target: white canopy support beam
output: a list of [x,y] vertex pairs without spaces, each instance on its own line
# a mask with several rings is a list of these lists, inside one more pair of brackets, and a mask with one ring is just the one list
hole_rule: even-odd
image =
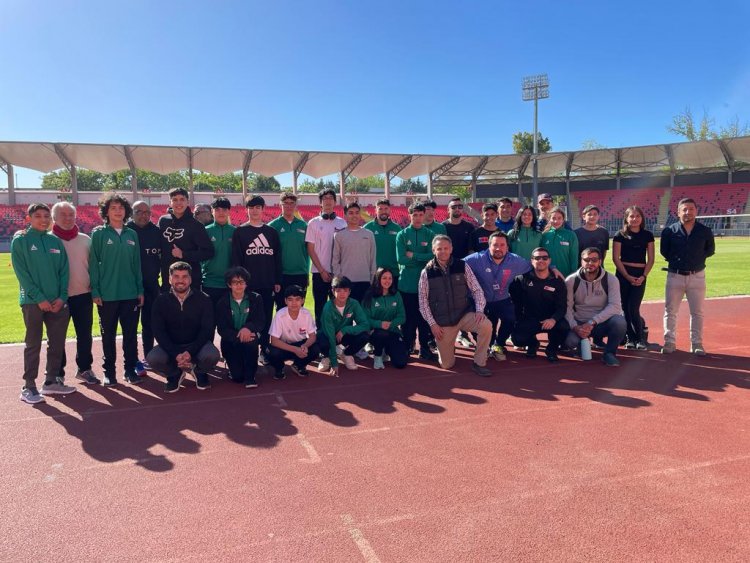
[[717,143],[722,152],[728,168],[728,178],[727,182],[731,184],[735,167],[735,161],[725,141],[726,140],[718,139]]
[[127,146],[123,146],[123,151],[129,167],[131,175],[131,186],[133,202],[138,200],[138,185],[137,170],[133,156],[131,147]]
[[486,165],[490,157],[486,156],[481,159],[477,165],[471,172],[471,194],[472,202],[476,202],[476,195],[477,179],[479,175],[483,172]]
[[[568,201],[570,201],[570,176],[573,164],[575,157],[576,152],[570,152],[567,159],[566,164],[565,174],[566,196]],[[536,206],[536,201],[531,204]]]
[[60,144],[53,144],[54,148],[57,155],[60,159],[64,166],[70,172],[71,184],[72,202],[74,206],[78,207],[78,196],[77,173],[76,167],[69,158],[68,158]]
[[188,181],[189,201],[191,206],[194,206],[195,202],[194,189],[193,159],[193,149],[188,147],[187,154],[188,177]]
[[[253,156],[253,150],[248,150],[250,151],[245,151],[245,155],[243,163],[242,174],[242,184],[243,204],[246,200],[248,195],[248,188],[247,179],[251,163]],[[294,190],[296,194],[296,192],[296,181]]]
[[9,205],[15,205],[15,182],[13,165],[2,157],[0,154],[0,167],[7,175],[7,181],[9,201]]
[[616,168],[615,172],[616,176],[616,189],[619,190],[621,189],[621,180],[622,158],[622,149],[617,148],[619,149],[615,149],[615,160]]
[[440,176],[452,168],[460,161],[461,157],[459,156],[455,156],[435,169],[431,171],[428,175],[428,198],[432,200],[433,194],[433,179]]
[[675,162],[674,153],[671,145],[664,145],[664,149],[666,154],[668,158],[670,170],[670,188],[674,188],[675,170]]
[[[518,171],[519,193],[522,195],[523,190],[522,189],[523,181],[526,171],[531,160],[531,154],[526,154],[523,161],[519,167]],[[536,206],[536,202],[533,201],[533,196],[529,198],[530,205]]]
[[301,155],[299,159],[295,165],[293,172],[293,191],[296,195],[298,184],[298,179],[308,160],[310,156],[310,152],[306,152]]
[[344,202],[346,182],[355,168],[357,167],[362,160],[364,154],[356,154],[346,165],[340,172],[340,196],[342,203]]
[[386,199],[389,199],[390,197],[391,180],[399,174],[413,159],[413,155],[409,155],[405,157],[389,170],[386,170],[384,183],[385,195]]

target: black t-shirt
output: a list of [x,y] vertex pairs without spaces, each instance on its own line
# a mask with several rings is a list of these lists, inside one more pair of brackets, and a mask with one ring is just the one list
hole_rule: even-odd
[[620,253],[620,258],[622,262],[637,263],[647,263],[647,247],[649,243],[653,243],[655,239],[653,235],[650,231],[642,229],[636,233],[624,235],[620,231],[614,236],[613,241],[621,244]]
[[470,222],[463,220],[457,224],[452,224],[449,220],[442,223],[446,227],[446,232],[452,242],[453,250],[452,256],[458,259],[462,259],[470,253],[470,237],[474,230],[474,226]]
[[579,251],[581,254],[585,248],[592,247],[598,248],[601,254],[602,258],[604,258],[608,249],[609,251],[609,232],[604,227],[598,227],[591,231],[583,227],[574,230],[576,234],[579,242]]
[[479,252],[488,249],[489,243],[489,236],[498,229],[488,230],[480,226],[473,231],[470,237],[470,244],[472,252]]

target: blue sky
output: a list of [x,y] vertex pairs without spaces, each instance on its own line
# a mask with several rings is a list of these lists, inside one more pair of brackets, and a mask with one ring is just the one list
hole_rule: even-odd
[[[551,140],[553,150],[575,150],[590,138],[610,148],[681,140],[665,130],[673,116],[689,105],[698,116],[705,109],[721,124],[738,114],[742,122],[750,120],[750,46],[743,28],[750,15],[750,2],[540,2],[304,1],[228,2],[3,0],[0,21],[0,140],[128,143],[314,150],[456,154],[509,154],[513,132],[532,129],[533,104],[521,102],[521,77],[542,72],[549,73],[551,98],[540,102],[540,131]],[[20,187],[38,186],[39,172],[20,170]]]

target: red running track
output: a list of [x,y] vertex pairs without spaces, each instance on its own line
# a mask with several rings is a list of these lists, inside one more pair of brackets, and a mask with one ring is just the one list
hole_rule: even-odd
[[[404,371],[374,372],[370,362],[336,380],[315,374],[309,380],[261,381],[261,388],[251,391],[217,379],[212,390],[202,393],[189,384],[176,395],[163,395],[161,378],[152,377],[141,387],[80,387],[76,394],[34,408],[18,401],[22,356],[20,346],[0,346],[3,370],[0,386],[2,441],[0,496],[0,561],[161,560],[332,561],[606,561],[631,559],[657,561],[746,561],[750,559],[750,367],[747,341],[750,298],[711,300],[706,325],[707,358],[696,358],[687,353],[621,352],[622,368],[603,367],[596,352],[592,363],[565,358],[556,366],[512,351],[507,362],[491,364],[494,376],[485,380],[472,374],[466,353],[451,373],[416,363]],[[662,305],[644,305],[653,340],[658,340]],[[687,312],[681,311],[679,348],[686,348]]]

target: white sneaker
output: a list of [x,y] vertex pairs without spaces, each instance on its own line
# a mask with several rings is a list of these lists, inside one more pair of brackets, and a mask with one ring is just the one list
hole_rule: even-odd
[[383,362],[389,362],[391,361],[390,357],[387,353],[383,353],[382,360],[383,358]]
[[41,395],[47,396],[48,395],[65,395],[70,394],[76,391],[76,388],[74,387],[55,382],[56,383],[45,383],[41,390]]
[[704,349],[702,344],[696,344],[691,346],[691,351],[694,355],[699,356],[705,356],[706,354],[705,349]]
[[345,367],[349,370],[357,370],[358,368],[357,364],[355,363],[354,358],[353,356],[345,355],[344,356],[344,363]]
[[490,352],[490,356],[497,361],[506,361],[506,356],[502,346],[498,345],[492,345]]
[[374,356],[374,363],[373,368],[377,370],[380,370],[385,369],[384,361],[382,356]]
[[323,358],[322,358],[317,367],[318,371],[326,373],[330,371],[331,365],[330,358],[326,357],[325,357]]

